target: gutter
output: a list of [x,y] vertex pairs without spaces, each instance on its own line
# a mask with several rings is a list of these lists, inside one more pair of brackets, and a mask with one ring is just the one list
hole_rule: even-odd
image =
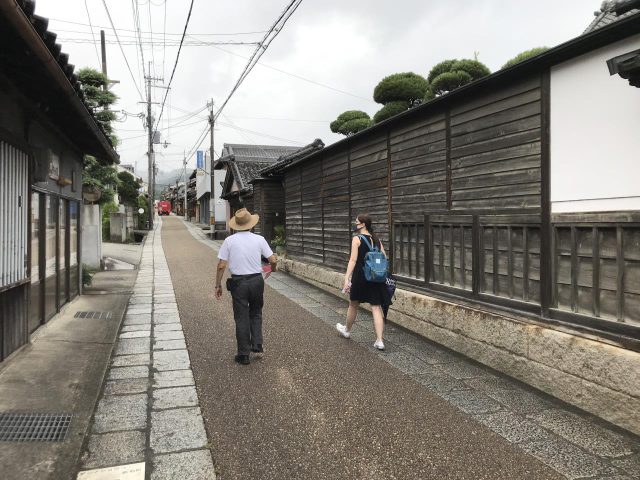
[[75,90],[64,72],[32,25],[25,13],[15,0],[6,1],[0,0],[0,12],[16,29],[19,35],[31,49],[37,59],[41,61],[44,66],[67,97],[73,108],[83,119],[103,148],[105,152],[113,163],[119,163],[119,157],[103,133],[99,128],[91,114],[77,95]]

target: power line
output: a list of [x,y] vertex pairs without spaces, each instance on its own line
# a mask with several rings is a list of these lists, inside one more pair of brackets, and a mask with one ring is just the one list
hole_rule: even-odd
[[[142,65],[142,71],[146,80],[147,75],[146,68],[146,63],[144,58],[144,54],[142,46],[142,41],[140,31],[140,26],[138,5],[137,0],[132,0],[132,8],[133,12],[134,24],[137,30],[137,35]],[[149,71],[149,76],[151,75]]]
[[[193,33],[189,35],[206,36],[225,36],[248,35],[263,34],[267,31],[250,31],[248,32],[231,32],[213,33],[209,32],[203,33]],[[53,18],[50,19],[58,22],[89,27],[89,24]],[[118,28],[117,31],[124,32],[130,32],[137,33],[137,31],[130,29]],[[182,33],[175,33],[167,32],[166,35],[182,36]],[[108,27],[100,26],[96,25],[95,28],[107,29],[112,27]],[[142,34],[147,34],[150,32],[143,31]],[[88,33],[86,32],[74,32],[77,33]],[[66,31],[64,30],[55,30],[58,31]]]
[[267,49],[271,43],[283,29],[287,21],[299,6],[303,0],[292,0],[271,27],[264,37],[261,43],[253,53],[235,85],[219,109],[213,121],[215,121],[231,98],[251,71],[255,65]]
[[303,145],[303,143],[289,139],[279,137],[247,129],[239,127],[231,123],[227,123],[219,121],[218,120],[218,124],[232,128],[241,132],[245,132],[251,134],[280,141],[284,141],[300,145]]
[[87,3],[87,0],[84,0],[85,7],[87,14],[88,19],[91,32],[91,36],[92,36],[96,54],[97,56],[99,66],[101,64],[101,60],[99,52],[98,53],[97,43],[95,39],[93,28]]
[[151,7],[151,3],[149,0],[148,7],[148,15],[149,25],[150,35],[151,49],[151,53],[154,70],[154,77],[156,72],[155,65],[155,57],[153,39],[153,28],[152,24]]
[[159,125],[164,109],[164,107],[171,85],[178,63],[182,47],[182,43],[184,40],[191,16],[194,0],[191,0],[190,6],[185,24],[181,41],[173,68],[161,106],[160,113],[156,122],[156,126]]
[[[230,40],[228,41],[224,41],[186,40],[182,46],[197,47],[203,47],[220,45],[235,46],[253,46],[260,45],[260,42],[247,42]],[[97,44],[96,40],[91,38],[71,37],[60,37],[56,40],[62,43],[87,44],[92,43]],[[154,40],[139,39],[127,39],[121,40],[121,44],[126,46],[135,45],[149,45],[154,46]],[[179,46],[180,42],[176,40],[166,42],[166,46],[172,47]],[[107,38],[104,43],[111,44],[115,44],[118,42]]]
[[105,0],[101,0],[104,6],[113,30],[118,40],[118,43],[128,69],[134,84],[142,100],[144,101],[144,97],[142,94],[140,89],[137,84],[134,76],[132,72],[126,56],[122,47],[119,41],[118,35],[116,31],[107,5]]

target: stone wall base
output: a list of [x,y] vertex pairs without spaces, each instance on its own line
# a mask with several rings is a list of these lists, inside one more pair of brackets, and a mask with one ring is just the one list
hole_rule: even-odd
[[[524,318],[495,313],[404,290],[398,288],[389,316],[394,323],[508,375],[636,434],[640,434],[640,353],[616,346],[528,321]],[[323,267],[283,258],[279,263],[281,269],[337,296],[344,280],[343,274]]]

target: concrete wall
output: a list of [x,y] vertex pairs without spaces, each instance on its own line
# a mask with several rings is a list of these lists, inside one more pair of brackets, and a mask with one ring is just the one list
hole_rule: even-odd
[[628,82],[616,75],[610,77],[606,63],[608,59],[640,48],[640,34],[555,66],[551,70],[550,140],[551,168],[551,193],[552,209],[553,213],[634,210],[640,210],[640,188],[637,183],[640,175],[640,90],[629,86]]
[[[479,362],[504,373],[632,432],[640,435],[640,353],[602,342],[507,316],[459,305],[424,295],[398,289],[389,316],[391,321]],[[283,258],[279,263],[282,270],[299,277],[337,296],[344,278],[344,274],[313,265]]]
[[100,267],[102,256],[102,230],[101,213],[99,205],[82,205],[82,213],[81,242],[82,246],[81,255],[82,263],[96,269]]

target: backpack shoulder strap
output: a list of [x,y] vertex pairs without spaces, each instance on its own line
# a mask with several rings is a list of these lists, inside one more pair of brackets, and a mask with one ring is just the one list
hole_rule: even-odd
[[365,243],[369,249],[370,250],[372,250],[372,245],[368,238],[364,235],[361,234],[357,236],[365,242]]

